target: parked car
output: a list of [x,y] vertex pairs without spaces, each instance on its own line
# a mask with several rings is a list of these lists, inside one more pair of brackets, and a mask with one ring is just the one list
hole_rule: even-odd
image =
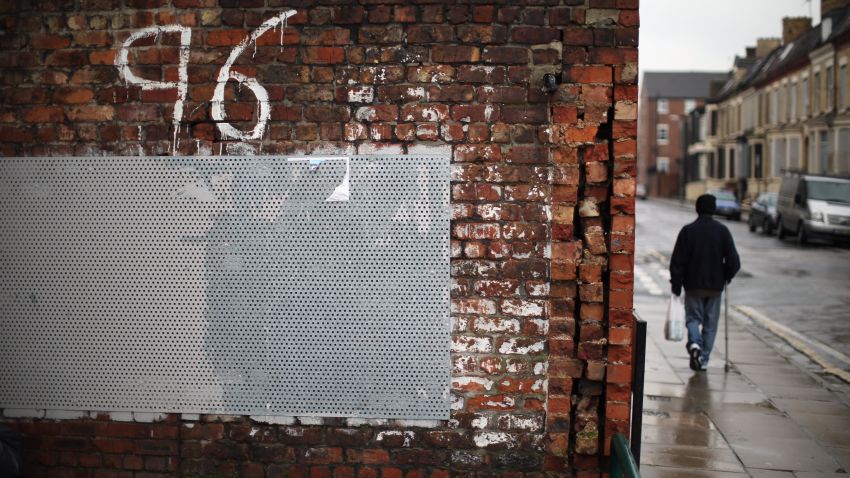
[[777,203],[778,220],[777,218],[778,237],[781,239],[790,234],[794,234],[800,244],[804,244],[812,237],[823,237],[833,239],[850,238],[850,179],[801,174],[790,174],[783,177]]
[[778,193],[770,192],[766,192],[760,194],[751,205],[748,222],[750,232],[754,232],[760,227],[763,233],[767,235],[772,234],[776,226],[777,212],[777,203]]
[[729,191],[723,190],[712,190],[707,193],[716,197],[716,208],[715,215],[722,216],[732,220],[740,220],[741,214],[741,207],[734,194]]
[[639,182],[636,186],[636,197],[642,200],[646,200],[647,198],[647,189],[645,185]]

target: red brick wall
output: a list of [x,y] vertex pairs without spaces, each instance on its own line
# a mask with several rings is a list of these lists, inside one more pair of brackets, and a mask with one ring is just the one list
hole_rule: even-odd
[[[352,152],[414,153],[425,149],[452,154],[453,412],[449,422],[362,421],[333,418],[271,425],[240,417],[166,415],[154,423],[122,422],[105,413],[70,420],[6,416],[5,421],[24,433],[31,476],[157,477],[174,475],[359,477],[480,476],[599,476],[612,433],[628,431],[631,367],[637,76],[638,0],[565,0],[463,4],[369,0],[357,3],[265,0],[24,0],[1,4],[0,155],[19,155],[184,154]],[[141,27],[176,24],[192,28],[187,98],[176,144],[171,123],[178,90],[145,90],[124,83],[114,62],[122,42]],[[240,57],[234,70],[256,79],[269,93],[270,119],[263,139],[240,144],[223,140],[209,111],[218,72],[232,48],[261,23],[288,8],[297,10],[284,31],[270,31]],[[161,47],[134,44],[130,62],[136,74],[158,81],[177,81],[179,61],[176,35],[163,35]],[[244,132],[254,127],[257,104],[247,87],[238,92],[230,82],[226,108],[229,121]],[[544,73],[556,73],[563,80],[554,95],[541,91]]]

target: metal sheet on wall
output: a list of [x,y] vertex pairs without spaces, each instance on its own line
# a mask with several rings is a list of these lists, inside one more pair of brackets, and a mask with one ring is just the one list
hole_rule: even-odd
[[449,158],[404,156],[333,158],[237,157],[164,157],[0,158],[0,407],[405,418],[448,418],[450,373],[449,354]]

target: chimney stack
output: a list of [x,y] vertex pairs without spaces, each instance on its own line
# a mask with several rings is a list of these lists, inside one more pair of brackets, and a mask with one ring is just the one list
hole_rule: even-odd
[[749,59],[753,59],[757,58],[757,51],[756,47],[746,47],[746,58]]
[[[782,29],[783,33],[782,42],[784,44],[788,44],[799,38],[812,28],[812,19],[808,17],[786,17],[781,20],[783,24]],[[841,0],[844,1],[850,2],[850,0]],[[824,0],[825,2],[830,0]]]
[[756,57],[760,59],[765,57],[771,52],[780,46],[782,41],[778,38],[761,38],[757,40],[756,53]]
[[821,18],[822,20],[827,17],[833,12],[846,6],[850,5],[850,0],[821,0]]

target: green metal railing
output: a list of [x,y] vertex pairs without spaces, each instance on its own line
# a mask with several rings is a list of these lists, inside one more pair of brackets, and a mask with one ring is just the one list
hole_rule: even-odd
[[619,433],[615,433],[612,439],[610,466],[610,478],[640,478],[639,470],[625,437]]

